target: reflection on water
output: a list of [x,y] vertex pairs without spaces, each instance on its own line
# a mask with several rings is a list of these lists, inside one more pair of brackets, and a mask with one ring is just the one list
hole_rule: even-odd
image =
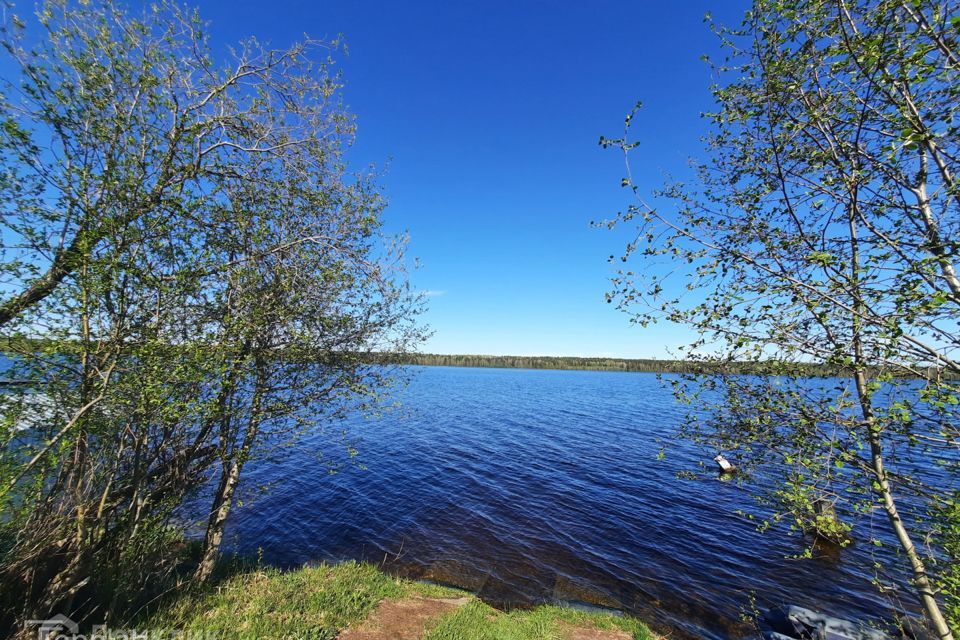
[[[761,534],[734,512],[756,507],[748,491],[737,482],[678,479],[677,472],[696,470],[716,454],[671,439],[683,412],[653,375],[594,372],[424,368],[402,397],[406,411],[378,420],[357,419],[349,428],[361,438],[360,459],[367,469],[352,467],[330,476],[316,455],[337,446],[319,438],[301,444],[281,459],[254,465],[246,480],[248,489],[272,482],[274,487],[235,511],[229,534],[235,549],[283,565],[352,558],[371,561],[408,576],[463,586],[495,605],[509,607],[559,601],[620,610],[700,636],[716,638],[737,637],[750,630],[739,618],[754,598],[759,609],[787,602],[845,617],[875,617],[890,607],[871,585],[875,546],[860,543],[842,551],[821,548],[808,560],[789,559],[804,548],[801,540],[774,533]],[[863,531],[884,529],[879,513],[859,524]],[[657,452],[667,443],[667,457],[658,461]],[[893,594],[909,601],[908,593]]]

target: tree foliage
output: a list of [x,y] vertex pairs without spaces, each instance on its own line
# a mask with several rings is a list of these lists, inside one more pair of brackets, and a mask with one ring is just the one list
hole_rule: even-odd
[[[900,547],[915,591],[939,637],[952,637],[939,604],[947,601],[955,634],[960,618],[947,576],[949,546],[935,540],[926,559],[918,544],[941,531],[928,516],[948,513],[946,491],[958,478],[958,371],[960,288],[956,270],[960,228],[956,177],[960,156],[960,11],[955,3],[933,0],[756,0],[738,28],[715,27],[727,57],[714,63],[719,76],[705,161],[695,165],[695,181],[667,185],[649,205],[630,176],[623,180],[638,200],[609,224],[636,223],[638,232],[623,258],[643,261],[643,267],[621,270],[610,295],[641,324],[663,319],[693,327],[699,334],[690,356],[721,362],[751,360],[767,363],[772,377],[724,376],[678,381],[677,393],[712,409],[689,426],[688,433],[724,450],[735,451],[747,468],[774,465],[785,482],[767,494],[780,515],[790,514],[802,527],[817,529],[824,502],[846,513],[885,513],[891,540]],[[811,362],[837,367],[849,380],[827,385],[802,378],[798,372]],[[600,143],[630,152],[637,146],[627,135]]]
[[323,427],[349,409],[376,405],[394,373],[363,354],[406,350],[423,335],[415,320],[421,303],[405,284],[402,243],[385,238],[380,228],[383,202],[371,173],[351,174],[343,156],[354,135],[353,120],[340,103],[334,44],[307,40],[285,49],[272,49],[248,39],[225,65],[211,53],[201,18],[172,4],[159,4],[135,16],[110,2],[50,1],[32,17],[9,14],[2,43],[16,74],[5,81],[0,99],[0,331],[9,349],[5,380],[19,382],[0,394],[0,505],[0,610],[5,628],[56,613],[116,623],[182,576],[182,504],[212,481],[215,488],[203,557],[214,560],[243,463]]

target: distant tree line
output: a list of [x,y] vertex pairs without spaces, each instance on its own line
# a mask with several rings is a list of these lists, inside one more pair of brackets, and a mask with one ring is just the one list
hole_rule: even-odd
[[[551,356],[508,356],[406,353],[381,357],[384,361],[396,364],[426,366],[574,370],[637,372],[686,374],[693,373],[776,375],[782,368],[781,363],[772,361],[768,362],[732,361],[725,362],[713,361],[610,358],[599,357]],[[797,366],[809,376],[831,376],[842,375],[842,370],[838,367],[825,364],[802,363]]]
[[[666,374],[743,375],[765,376],[796,375],[804,377],[849,377],[849,371],[843,367],[833,363],[787,362],[776,360],[669,359],[560,356],[503,356],[468,354],[437,354],[408,351],[388,352],[371,351],[349,354],[356,362],[368,365],[391,366],[399,365],[526,369],[636,372]],[[20,353],[56,350],[60,353],[75,353],[81,345],[41,338],[7,337],[0,336],[0,353],[14,355]],[[269,357],[287,361],[328,364],[333,360],[344,358],[347,354],[326,352],[317,349],[301,348],[295,353],[291,347],[273,352]],[[910,370],[896,372],[901,379],[924,379],[934,376],[957,380],[958,375],[931,367],[915,367]],[[192,349],[206,349],[210,354],[217,351],[217,345],[174,345],[167,345],[167,355],[171,357]],[[0,386],[25,382],[0,374]]]

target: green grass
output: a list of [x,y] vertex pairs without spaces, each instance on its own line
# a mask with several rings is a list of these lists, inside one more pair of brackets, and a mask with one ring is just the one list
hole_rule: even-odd
[[215,632],[223,638],[334,638],[339,630],[368,616],[382,599],[421,594],[432,597],[451,595],[452,590],[394,579],[368,564],[344,563],[333,566],[324,565],[285,572],[272,568],[262,568],[234,574],[207,588],[188,591],[166,604],[156,613],[136,625],[141,628]]
[[426,634],[425,640],[559,640],[563,638],[564,626],[579,626],[628,631],[636,640],[648,640],[654,637],[644,624],[633,618],[608,614],[589,613],[565,607],[543,606],[529,610],[499,611],[478,600],[474,600],[445,617]]
[[[440,598],[465,596],[465,592],[445,587],[394,578],[369,565],[350,562],[331,566],[325,565],[285,572],[270,568],[253,569],[235,573],[208,587],[185,592],[163,604],[158,611],[137,622],[136,628],[214,634],[216,638],[262,638],[333,639],[342,628],[366,619],[382,599],[418,596]],[[426,636],[427,640],[550,640],[562,638],[563,624],[624,629],[640,640],[653,637],[643,624],[630,618],[583,612],[567,608],[546,606],[531,610],[500,612],[475,599],[441,618]]]

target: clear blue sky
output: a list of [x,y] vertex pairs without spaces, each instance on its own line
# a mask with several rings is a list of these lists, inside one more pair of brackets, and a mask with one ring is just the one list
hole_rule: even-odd
[[218,48],[250,34],[275,45],[286,45],[306,33],[323,39],[343,34],[350,54],[342,59],[346,102],[358,118],[358,140],[351,154],[356,165],[374,164],[385,169],[388,229],[410,233],[410,251],[422,264],[413,276],[416,287],[431,293],[426,320],[436,333],[423,350],[444,353],[667,357],[670,350],[690,339],[684,330],[666,325],[641,330],[603,300],[611,270],[606,257],[620,252],[626,234],[592,229],[589,221],[612,216],[628,204],[627,193],[618,186],[624,170],[620,154],[598,147],[599,135],[618,136],[624,116],[638,99],[645,104],[633,132],[641,141],[631,164],[638,184],[653,189],[667,173],[684,176],[688,158],[700,154],[704,125],[699,112],[710,108],[711,71],[699,56],[717,53],[717,42],[702,19],[707,10],[726,23],[738,22],[746,5],[742,0],[634,1],[587,0],[562,2],[514,0],[455,1],[277,0],[270,2],[207,0],[198,4]]

